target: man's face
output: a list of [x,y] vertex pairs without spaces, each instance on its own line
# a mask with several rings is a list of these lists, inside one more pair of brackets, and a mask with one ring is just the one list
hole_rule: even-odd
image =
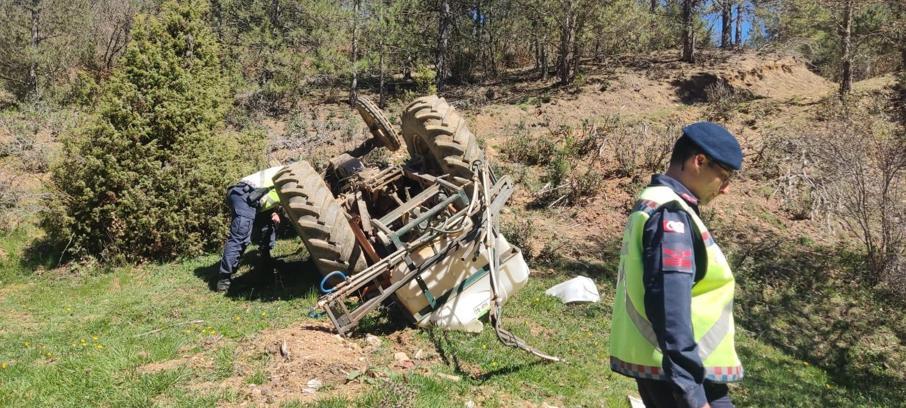
[[693,168],[696,173],[689,188],[697,197],[702,205],[706,205],[719,195],[729,191],[729,184],[734,174],[732,170],[725,167],[703,154],[699,154],[691,158],[693,162]]

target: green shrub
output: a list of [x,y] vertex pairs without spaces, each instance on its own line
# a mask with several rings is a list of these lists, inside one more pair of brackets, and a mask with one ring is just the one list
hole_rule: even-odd
[[68,253],[76,257],[95,256],[104,261],[163,260],[213,249],[221,242],[225,225],[223,197],[226,186],[253,167],[254,157],[264,150],[260,136],[224,131],[224,116],[229,106],[229,94],[218,57],[219,47],[205,22],[206,3],[196,0],[185,2],[166,1],[158,17],[141,15],[136,18],[131,41],[118,66],[102,91],[97,112],[89,124],[64,139],[62,160],[52,167],[51,185],[52,197],[42,216],[42,224],[51,240],[67,248]]
[[535,241],[537,233],[536,232],[535,224],[530,218],[515,216],[510,220],[501,221],[500,229],[501,233],[505,236],[509,243],[521,249],[526,260],[531,260],[534,255],[532,251],[533,244]]
[[575,205],[586,199],[595,195],[603,183],[603,176],[595,167],[594,160],[583,160],[580,150],[585,142],[581,138],[577,138],[570,133],[566,133],[565,137],[557,147],[553,159],[548,163],[544,177],[546,184],[537,194],[536,205],[544,205],[551,207],[558,205]]
[[553,138],[534,137],[530,134],[524,122],[519,122],[513,130],[507,129],[507,131],[511,133],[502,146],[502,152],[509,161],[531,165],[545,164],[549,162],[557,149]]
[[731,119],[742,103],[754,99],[754,96],[747,90],[734,88],[721,79],[705,87],[705,94],[708,105],[706,113],[709,120],[716,121],[726,121]]

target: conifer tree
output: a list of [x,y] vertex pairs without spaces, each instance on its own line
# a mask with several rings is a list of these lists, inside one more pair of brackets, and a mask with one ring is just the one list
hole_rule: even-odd
[[250,168],[253,156],[262,150],[252,138],[224,131],[224,117],[229,105],[229,91],[221,71],[218,43],[205,23],[206,2],[195,0],[186,2],[166,1],[157,17],[141,15],[136,19],[132,38],[118,66],[105,86],[98,109],[92,122],[64,142],[64,154],[60,163],[53,168],[51,181],[53,196],[49,210],[44,213],[43,223],[51,238],[67,244],[68,252],[77,256],[98,256],[107,261],[161,260],[196,253],[215,247],[221,241],[224,224],[223,194],[228,184]]

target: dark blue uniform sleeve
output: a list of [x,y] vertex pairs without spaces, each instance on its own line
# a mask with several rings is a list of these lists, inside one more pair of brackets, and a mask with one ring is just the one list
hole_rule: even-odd
[[643,237],[645,294],[644,299],[647,316],[652,325],[664,357],[662,365],[674,390],[674,396],[680,406],[699,408],[707,402],[703,386],[704,370],[694,338],[691,319],[691,289],[695,280],[695,260],[691,221],[688,215],[682,210],[661,207],[646,223]]

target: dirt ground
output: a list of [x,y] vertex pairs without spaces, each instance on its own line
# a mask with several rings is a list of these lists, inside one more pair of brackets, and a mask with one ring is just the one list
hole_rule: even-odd
[[[429,367],[440,358],[432,347],[417,340],[412,329],[401,330],[383,337],[368,336],[351,339],[338,336],[329,323],[306,323],[282,329],[263,331],[236,344],[232,374],[218,381],[205,381],[200,378],[190,384],[189,389],[209,393],[213,390],[232,391],[237,393],[236,401],[222,405],[229,407],[276,407],[292,401],[304,403],[334,397],[353,399],[371,384],[379,383],[394,373],[415,371],[424,374],[431,374]],[[175,359],[147,364],[137,370],[142,373],[152,373],[171,370],[186,366],[200,372],[211,372],[216,369],[214,359],[210,352],[186,353]],[[214,350],[226,341],[218,336],[208,339],[205,350]]]

